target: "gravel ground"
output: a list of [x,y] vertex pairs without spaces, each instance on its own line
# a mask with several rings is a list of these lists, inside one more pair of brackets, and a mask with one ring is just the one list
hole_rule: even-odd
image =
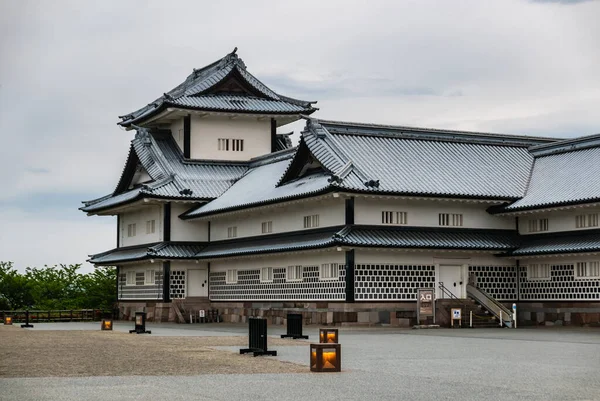
[[[243,348],[248,345],[246,336],[192,337],[165,337],[149,335],[139,335],[113,331],[24,330],[17,326],[0,326],[0,377],[47,377],[167,375],[282,373],[307,373],[306,367],[291,362],[281,361],[269,357],[255,358],[250,354],[242,355],[231,351],[217,350],[210,347],[229,346]],[[294,346],[308,344],[303,342],[274,338],[269,338],[269,347],[280,345]]]

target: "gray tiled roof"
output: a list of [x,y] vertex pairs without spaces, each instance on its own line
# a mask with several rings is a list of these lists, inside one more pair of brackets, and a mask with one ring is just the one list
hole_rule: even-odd
[[186,214],[184,218],[192,218],[237,208],[254,206],[279,201],[283,201],[305,196],[315,195],[327,191],[330,187],[328,174],[317,174],[304,177],[296,181],[283,186],[277,186],[278,182],[290,163],[292,154],[288,154],[286,159],[252,168],[239,180],[224,193],[216,199]]
[[527,192],[523,198],[506,207],[502,211],[508,212],[529,209],[557,206],[576,203],[583,203],[593,201],[600,201],[600,147],[595,147],[538,157],[535,159],[531,178]]
[[322,248],[326,247],[333,246],[335,242],[334,235],[340,230],[339,227],[317,232],[309,232],[295,233],[291,235],[280,235],[276,237],[271,236],[267,238],[256,237],[247,239],[222,241],[218,243],[209,244],[195,256],[205,259],[243,255],[280,252]]
[[160,242],[162,243],[146,244],[132,247],[122,248],[118,248],[102,253],[90,256],[89,262],[98,265],[107,265],[115,263],[119,263],[143,260],[156,258],[157,259],[194,259],[194,255],[200,251],[204,245],[201,243],[179,242]]
[[[125,116],[121,116],[122,120],[119,124],[127,127],[134,123],[142,121],[168,107],[180,107],[189,109],[274,114],[309,114],[318,109],[312,107],[312,102],[299,100],[279,95],[270,89],[247,71],[244,62],[239,58],[235,50],[221,59],[205,67],[193,71],[184,82],[146,106]],[[210,93],[211,89],[215,88],[229,77],[235,75],[253,89],[254,94],[248,94]]]
[[600,233],[597,229],[593,231],[572,233],[558,233],[538,235],[531,235],[521,236],[521,246],[517,249],[510,253],[510,255],[519,256],[533,255],[556,254],[572,253],[591,252],[596,252],[600,251]]
[[357,246],[374,247],[417,248],[479,250],[508,250],[516,248],[518,244],[517,232],[510,230],[439,229],[424,228],[420,227],[408,228],[384,227],[376,226],[366,227],[356,226],[340,237],[340,244]]
[[248,168],[248,163],[232,163],[184,161],[180,150],[170,135],[162,133],[151,133],[146,130],[139,130],[132,142],[132,151],[129,157],[137,157],[141,165],[149,174],[153,181],[144,185],[119,193],[120,188],[127,188],[129,176],[124,172],[120,182],[112,196],[100,198],[96,201],[85,202],[81,210],[91,213],[121,204],[145,197],[191,200],[203,200],[216,198],[228,189]]
[[[496,199],[517,199],[525,194],[533,159],[526,147],[537,142],[533,138],[483,134],[482,138],[475,134],[458,136],[434,130],[405,133],[406,127],[370,126],[358,125],[309,120],[308,129],[303,136],[311,152],[327,169],[335,174],[348,166],[339,186],[350,190],[388,193],[469,197]],[[377,182],[378,186],[374,189],[364,185],[369,181]]]

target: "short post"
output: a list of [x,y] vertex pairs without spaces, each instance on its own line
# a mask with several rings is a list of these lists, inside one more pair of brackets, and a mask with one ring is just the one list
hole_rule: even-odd
[[514,327],[516,330],[517,326],[517,308],[516,303],[513,303],[512,307],[513,313],[513,317]]
[[249,326],[249,348],[240,349],[240,354],[251,353],[255,356],[262,355],[269,355],[276,356],[278,351],[269,351],[267,344],[267,320],[263,318],[250,317],[248,320]]
[[129,333],[144,334],[151,334],[151,331],[145,329],[146,319],[146,312],[136,312],[135,315],[135,326],[134,330],[130,330]]
[[470,311],[470,322],[469,320],[470,328],[474,327],[473,326],[473,311]]
[[30,324],[29,323],[29,310],[26,310],[25,315],[25,324],[23,324],[22,323],[21,328],[33,328],[34,326]]
[[200,323],[206,323],[206,313],[204,309],[200,309],[202,310],[199,310],[199,315]]
[[451,328],[455,327],[454,326],[454,321],[458,319],[458,323],[459,327],[462,327],[462,309],[458,308],[451,308]]
[[294,339],[308,339],[309,336],[303,335],[302,318],[302,314],[293,314],[289,313],[291,314],[287,314],[287,325],[286,334],[281,336],[281,338],[288,338],[290,337]]
[[504,311],[500,310],[500,322],[499,324],[501,328],[503,325],[503,312]]

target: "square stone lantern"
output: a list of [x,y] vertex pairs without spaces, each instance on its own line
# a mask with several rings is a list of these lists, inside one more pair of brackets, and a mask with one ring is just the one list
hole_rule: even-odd
[[310,370],[313,372],[341,372],[341,344],[321,343],[316,344],[310,344]]
[[322,343],[339,343],[338,338],[338,329],[334,329],[323,328],[319,329],[319,342]]

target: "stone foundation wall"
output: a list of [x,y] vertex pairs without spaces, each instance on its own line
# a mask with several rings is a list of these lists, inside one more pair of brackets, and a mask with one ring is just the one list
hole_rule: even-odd
[[287,323],[287,313],[301,313],[303,317],[303,323],[328,326],[377,325],[388,325],[398,327],[410,327],[416,323],[416,303],[412,302],[398,303],[355,303],[333,302],[310,302],[306,303],[282,302],[267,303],[263,302],[213,302],[212,307],[217,309],[225,322],[247,322],[248,317],[260,317],[267,318],[270,324],[283,325]]
[[552,326],[574,325],[575,326],[600,326],[600,302],[518,302],[517,306],[518,324],[525,326],[539,325]]
[[170,303],[137,301],[131,302],[122,301],[118,303],[119,313],[119,319],[124,320],[133,320],[135,316],[135,312],[140,312],[144,311],[147,313],[146,320],[150,322],[162,322],[175,321],[175,312],[172,308]]

